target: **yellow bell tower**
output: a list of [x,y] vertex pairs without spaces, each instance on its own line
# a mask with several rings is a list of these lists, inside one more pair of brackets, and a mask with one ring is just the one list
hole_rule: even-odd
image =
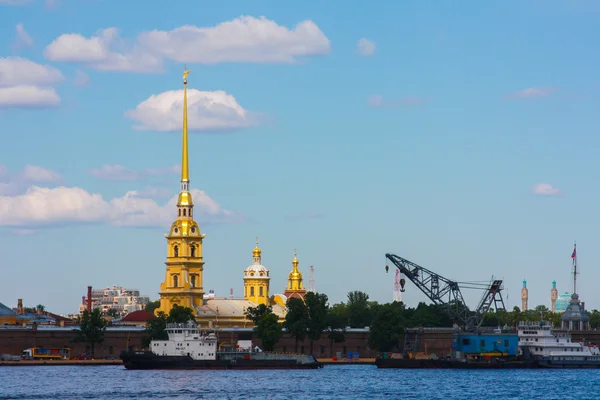
[[177,219],[172,223],[169,233],[165,235],[167,242],[166,276],[164,281],[160,286],[160,306],[155,312],[163,311],[168,314],[174,305],[194,308],[203,304],[203,293],[202,278],[204,261],[202,255],[202,242],[205,235],[201,234],[199,226],[193,219],[193,205],[192,196],[189,190],[188,135],[187,112],[187,77],[190,71],[185,68],[183,76],[184,90],[183,113],[182,152],[181,187],[177,204]]
[[299,262],[297,256],[296,249],[294,249],[294,258],[292,261],[293,269],[290,273],[288,277],[288,284],[284,294],[287,298],[293,297],[297,297],[304,298],[306,294],[306,290],[303,286],[303,281],[302,274],[298,268]]
[[261,250],[258,246],[258,237],[256,241],[256,246],[253,251],[253,264],[244,270],[244,299],[257,304],[269,305],[269,285],[270,281],[269,270],[261,264]]

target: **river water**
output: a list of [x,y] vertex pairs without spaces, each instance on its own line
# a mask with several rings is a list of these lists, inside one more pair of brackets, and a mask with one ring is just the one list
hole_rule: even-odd
[[379,369],[371,365],[357,365],[343,366],[335,365],[316,370],[252,371],[166,371],[162,370],[142,371],[130,371],[121,366],[62,366],[0,367],[0,399],[212,399],[358,399],[481,399],[488,400],[511,399],[600,399],[600,375],[598,370],[423,370]]

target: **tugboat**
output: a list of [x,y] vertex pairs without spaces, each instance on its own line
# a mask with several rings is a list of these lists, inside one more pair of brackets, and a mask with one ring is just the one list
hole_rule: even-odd
[[569,331],[565,329],[553,329],[551,323],[542,321],[544,322],[521,322],[518,333],[519,343],[519,348],[525,358],[534,360],[538,367],[543,368],[600,368],[600,350],[597,345],[574,342]]
[[150,346],[150,350],[145,351],[127,350],[123,351],[120,356],[126,369],[267,369],[315,369],[324,367],[313,356],[309,355],[264,352],[252,347],[238,351],[218,351],[217,345],[218,339],[214,330],[201,329],[199,325],[191,322],[186,324],[167,324],[168,340],[152,340]]

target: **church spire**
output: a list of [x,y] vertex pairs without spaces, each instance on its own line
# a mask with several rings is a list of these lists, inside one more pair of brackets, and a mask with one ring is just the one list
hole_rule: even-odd
[[184,88],[183,113],[183,119],[182,142],[182,155],[181,178],[181,191],[188,191],[189,179],[189,172],[188,149],[188,130],[187,107],[187,77],[190,72],[187,68],[184,68],[183,78]]
[[[178,199],[177,208],[178,206],[178,217],[184,217],[192,218],[192,212],[191,207],[193,207],[193,203],[191,194],[189,191],[189,170],[188,147],[188,132],[187,109],[187,78],[190,72],[186,67],[183,74],[184,91],[183,108],[182,150],[181,181],[181,190]],[[182,207],[189,208],[189,210],[183,210]]]

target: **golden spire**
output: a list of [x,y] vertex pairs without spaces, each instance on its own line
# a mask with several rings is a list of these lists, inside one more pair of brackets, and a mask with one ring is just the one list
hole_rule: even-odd
[[189,182],[189,174],[188,151],[188,132],[187,109],[187,78],[190,72],[185,66],[184,69],[183,77],[184,89],[183,117],[182,148],[182,157],[181,182]]
[[[183,78],[184,88],[183,119],[182,142],[182,154],[181,177],[181,188],[177,205],[178,207],[185,206],[193,206],[192,196],[189,190],[189,173],[188,150],[188,134],[187,111],[187,77],[190,72],[187,68],[184,68]],[[190,219],[191,215],[191,209],[188,214],[187,212],[182,215]],[[178,215],[182,218],[181,210],[179,210]]]
[[256,258],[261,256],[261,249],[259,248],[258,237],[256,237],[256,246],[253,251],[253,257],[255,257]]

